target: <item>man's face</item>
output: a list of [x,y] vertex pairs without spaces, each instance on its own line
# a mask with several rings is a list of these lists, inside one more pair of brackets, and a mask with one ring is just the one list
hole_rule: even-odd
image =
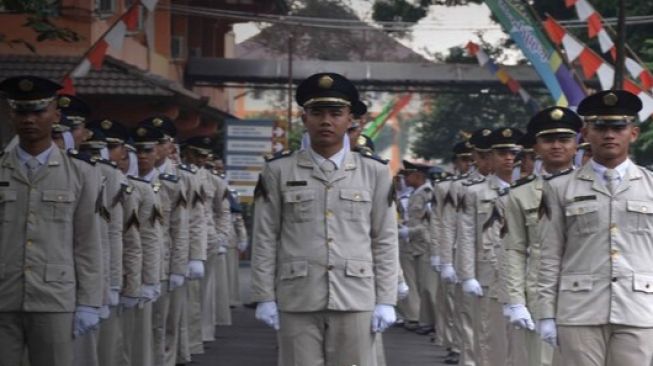
[[121,145],[113,145],[109,146],[108,150],[109,154],[109,160],[110,160],[117,163],[121,161],[127,154],[127,149],[123,146],[125,145],[119,144]]
[[517,152],[511,149],[493,149],[490,158],[491,162],[494,172],[499,175],[508,175],[512,173],[514,166],[515,159]]
[[302,115],[302,119],[311,139],[311,145],[317,147],[330,147],[339,146],[342,142],[344,136],[352,122],[352,115],[349,107],[308,107]]
[[420,186],[424,183],[424,175],[420,172],[416,171],[412,171],[404,175],[404,179],[406,184],[407,185],[414,188],[418,188]]
[[215,162],[215,169],[221,174],[223,174],[225,170],[224,163],[222,159],[216,159]]
[[483,174],[487,174],[491,172],[492,168],[491,167],[490,153],[486,152],[482,152],[475,150],[472,153],[473,159],[479,172]]
[[535,162],[535,154],[532,152],[527,152],[522,155],[521,161],[521,165],[520,169],[522,175],[527,176],[532,174],[534,170]]
[[536,142],[535,149],[545,165],[561,165],[568,164],[574,157],[577,147],[576,139],[574,135],[566,134],[552,134],[550,135],[544,135],[536,137]]
[[143,175],[147,174],[153,170],[157,159],[157,153],[155,148],[143,149],[145,148],[138,148],[137,154],[139,174]]
[[631,123],[624,126],[597,126],[592,123],[587,123],[583,129],[583,135],[586,141],[590,143],[593,155],[599,162],[601,161],[627,158],[630,144],[636,141],[639,135],[640,129]]
[[128,153],[127,149],[125,149],[125,153],[121,160],[116,161],[120,170],[125,174],[129,171],[130,163],[129,153]]
[[19,138],[22,143],[35,143],[52,140],[52,126],[60,117],[60,112],[56,107],[54,100],[47,107],[40,111],[22,112],[12,110],[10,115],[14,124],[15,130]]
[[455,168],[458,172],[465,173],[470,169],[472,162],[473,162],[472,157],[468,156],[459,156],[457,157],[456,157],[453,163]]

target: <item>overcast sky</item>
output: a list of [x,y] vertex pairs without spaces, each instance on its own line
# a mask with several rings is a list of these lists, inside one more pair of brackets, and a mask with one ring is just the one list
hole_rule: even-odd
[[[427,57],[434,52],[446,53],[450,47],[463,46],[470,40],[478,41],[477,32],[481,31],[485,40],[491,43],[495,43],[506,37],[497,24],[491,21],[489,8],[483,4],[455,7],[431,6],[428,15],[415,26],[410,39],[399,39],[402,44]],[[237,44],[257,34],[259,30],[254,23],[241,23],[234,26]],[[348,0],[361,19],[371,20],[371,3],[363,0]]]

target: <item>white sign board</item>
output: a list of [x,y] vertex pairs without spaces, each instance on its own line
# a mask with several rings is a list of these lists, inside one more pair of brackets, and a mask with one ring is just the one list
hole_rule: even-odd
[[254,126],[246,125],[246,121],[241,125],[234,125],[234,124],[227,126],[227,137],[237,137],[260,138],[268,139],[273,135],[273,130],[272,126]]

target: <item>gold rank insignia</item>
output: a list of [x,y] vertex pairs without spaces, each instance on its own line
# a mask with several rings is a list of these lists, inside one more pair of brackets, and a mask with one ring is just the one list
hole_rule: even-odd
[[330,76],[326,75],[324,76],[323,76],[319,79],[318,84],[319,87],[325,89],[330,89],[333,84],[334,80]]
[[58,101],[58,106],[61,108],[66,108],[70,106],[71,100],[70,98],[66,97],[60,97]]
[[603,97],[603,103],[607,106],[615,106],[618,102],[618,98],[616,94],[612,93],[609,93],[604,96]]
[[138,128],[136,132],[137,135],[142,137],[146,135],[147,134],[147,130],[146,129],[141,127],[142,128]]
[[154,118],[152,122],[153,126],[159,128],[157,127],[161,127],[163,123],[163,120],[160,118]]
[[24,92],[29,92],[33,90],[34,85],[32,81],[28,79],[22,79],[18,84],[19,89]]
[[482,135],[486,137],[490,135],[491,134],[491,130],[487,129],[485,129],[482,131]]
[[105,130],[109,130],[112,126],[112,122],[109,120],[104,119],[100,124],[101,128]]
[[513,136],[512,130],[508,129],[504,129],[502,132],[502,136],[508,138],[512,137],[512,134]]
[[564,112],[560,109],[556,108],[550,112],[550,115],[551,119],[556,121],[561,120],[564,116]]

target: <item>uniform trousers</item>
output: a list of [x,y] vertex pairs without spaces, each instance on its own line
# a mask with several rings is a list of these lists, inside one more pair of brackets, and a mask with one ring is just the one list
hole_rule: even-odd
[[475,333],[475,316],[477,309],[477,298],[465,294],[462,289],[462,285],[459,283],[455,285],[455,299],[457,306],[456,310],[460,331],[460,360],[459,365],[464,366],[476,366],[477,345],[477,341]]
[[485,296],[477,297],[478,306],[477,317],[477,339],[478,343],[477,366],[493,366],[506,364],[507,345],[506,324],[503,314],[503,307],[496,299],[488,295],[489,291],[489,287],[483,286]]
[[120,318],[121,322],[122,341],[119,358],[120,356],[121,361],[118,365],[125,366],[138,366],[133,364],[132,363],[132,355],[134,351],[135,333],[136,323],[135,325],[137,307],[132,308],[123,308],[123,310]]
[[169,304],[168,317],[166,323],[165,346],[165,366],[175,366],[177,358],[178,348],[180,341],[182,322],[182,315],[185,310],[186,297],[187,293],[186,285],[175,289],[169,293],[170,299]]
[[377,366],[377,356],[375,334],[371,332],[371,324],[372,312],[319,311],[321,312],[280,312],[280,329],[277,333],[279,346],[278,366],[341,366],[345,365],[370,366]]
[[636,365],[649,366],[653,361],[653,328],[639,328],[628,326],[609,324],[611,325],[583,326],[558,326],[558,342],[560,346],[562,365],[579,366],[617,366]]
[[454,352],[460,352],[460,328],[458,322],[459,318],[455,315],[455,285],[447,283],[446,281],[439,279],[439,284],[437,308],[436,319],[437,330],[436,335],[436,343],[438,340],[438,333],[441,333],[442,345]]
[[204,353],[202,334],[202,299],[201,280],[194,280],[188,282],[187,317],[187,346],[190,354],[200,354]]
[[24,355],[25,346],[28,350],[29,362],[31,366],[70,366],[73,362],[73,313],[0,312],[0,366],[13,366],[20,365]]
[[119,307],[112,307],[110,308],[111,312],[109,318],[102,322],[100,328],[98,348],[98,358],[100,366],[109,366],[120,365],[122,342],[122,309]]
[[507,340],[506,366],[524,366],[528,364],[528,356],[527,339],[528,333],[534,333],[534,332],[521,328],[517,329],[510,323],[508,319],[505,319],[505,321]]
[[[74,353],[73,358],[73,366],[99,366],[98,352],[99,334],[99,329],[91,329],[83,335],[74,339],[73,344]],[[101,320],[100,327],[102,327],[105,320]]]
[[202,341],[206,342],[215,341],[214,337],[216,321],[216,292],[218,277],[219,255],[215,254],[209,254],[207,259],[205,262],[205,272],[204,276],[201,280],[201,327]]
[[132,330],[134,335],[131,356],[131,366],[153,366],[153,339],[152,316],[152,302],[148,302],[141,304],[135,308],[134,319],[134,325]]
[[401,267],[404,273],[404,278],[407,285],[410,289],[408,296],[404,299],[398,301],[398,311],[403,316],[406,321],[410,321],[417,322],[419,318],[420,297],[417,285],[417,267],[415,257],[408,253],[400,252],[400,259]]
[[432,269],[430,262],[430,258],[428,254],[423,254],[416,257],[417,273],[417,287],[420,295],[419,316],[419,323],[422,325],[435,326],[436,308],[436,301],[438,286],[438,276]]
[[526,332],[526,339],[528,359],[528,366],[561,366],[559,354],[558,350],[554,348],[542,340],[540,336],[535,332]]
[[227,259],[228,277],[230,306],[237,306],[241,305],[240,289],[239,284],[239,269],[240,253],[237,248],[233,247],[229,247],[226,254],[227,256],[226,261]]
[[386,362],[384,346],[382,333],[377,333],[375,336],[375,347],[377,356],[376,360],[377,362],[376,366],[386,366]]
[[166,344],[167,344],[166,337],[167,322],[170,305],[170,293],[168,290],[169,283],[168,280],[161,281],[161,294],[157,301],[152,304],[152,325],[153,359],[154,365],[159,366],[164,365]]
[[215,325],[224,326],[228,326],[232,325],[231,310],[230,306],[232,302],[231,299],[231,294],[229,286],[229,264],[230,259],[228,254],[218,254],[216,262],[216,277],[214,293],[215,297]]

